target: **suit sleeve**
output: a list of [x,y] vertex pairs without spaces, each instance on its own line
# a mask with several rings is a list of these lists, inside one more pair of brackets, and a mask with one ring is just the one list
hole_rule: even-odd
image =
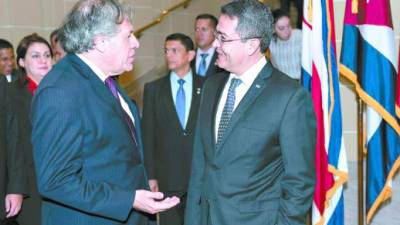
[[202,216],[201,201],[202,186],[204,179],[205,164],[204,147],[201,138],[201,111],[203,99],[202,95],[200,102],[200,110],[198,116],[194,140],[193,151],[191,172],[189,185],[188,190],[188,195],[186,207],[185,212],[185,225],[202,225],[201,216]]
[[19,122],[18,116],[20,112],[16,108],[16,103],[19,102],[15,98],[19,93],[15,92],[14,88],[12,86],[8,86],[6,94],[6,122],[7,126],[6,130],[7,132],[6,143],[6,164],[8,181],[7,184],[6,194],[28,194],[28,180],[27,173],[24,160],[24,152],[19,142],[20,130],[21,128]]
[[[85,212],[110,218],[117,220],[123,221],[127,219],[131,211],[135,195],[135,190],[128,190],[116,185],[99,180],[92,180],[87,178],[84,173],[83,162],[83,148],[87,147],[85,137],[85,122],[82,118],[80,98],[73,93],[69,93],[59,88],[47,88],[37,92],[32,105],[32,140],[34,151],[35,169],[36,167],[38,189],[41,195],[51,200]],[[110,140],[105,139],[105,144]]]
[[311,99],[308,93],[302,89],[298,89],[288,102],[281,124],[279,138],[281,146],[284,169],[284,175],[281,182],[282,192],[282,196],[280,202],[280,208],[277,225],[301,225],[305,224],[306,215],[311,206],[312,199],[314,190],[315,176],[314,159],[315,161],[315,149],[316,131],[315,118]]
[[156,141],[155,126],[155,119],[154,94],[154,90],[150,84],[146,84],[144,88],[143,103],[142,126],[143,137],[144,155],[144,160],[146,169],[148,173],[149,179],[156,179],[155,168]]

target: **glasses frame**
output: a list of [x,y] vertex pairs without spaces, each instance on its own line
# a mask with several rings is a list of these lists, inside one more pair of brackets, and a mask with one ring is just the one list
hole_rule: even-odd
[[237,41],[243,41],[253,39],[260,39],[263,37],[249,37],[245,38],[231,39],[226,39],[222,40],[221,38],[222,34],[216,31],[214,31],[214,36],[217,41],[221,43],[227,43]]

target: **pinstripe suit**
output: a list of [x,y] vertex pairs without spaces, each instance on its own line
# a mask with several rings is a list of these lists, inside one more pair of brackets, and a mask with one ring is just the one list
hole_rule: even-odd
[[[144,169],[140,129],[137,129],[138,143],[137,148],[131,138],[129,128],[124,119],[122,109],[110,92],[96,74],[77,56],[70,54],[61,60],[42,81],[40,86],[35,94],[32,107],[32,137],[34,149],[34,157],[38,180],[39,191],[45,199],[42,207],[43,225],[78,225],[82,224],[101,225],[114,225],[118,224],[141,225],[147,224],[147,219],[145,215],[132,209],[136,189],[148,189],[147,176]],[[139,115],[136,107],[120,89],[120,94],[128,104],[135,120],[136,127],[140,127]]]

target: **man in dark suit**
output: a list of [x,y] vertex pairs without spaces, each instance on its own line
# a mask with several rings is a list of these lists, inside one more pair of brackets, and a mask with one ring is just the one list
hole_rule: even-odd
[[14,69],[15,69],[15,62],[14,49],[11,43],[8,41],[4,39],[0,39],[0,76],[5,76],[7,80],[7,82],[11,82],[16,80],[17,76]]
[[12,106],[8,100],[7,95],[7,82],[5,76],[0,76],[0,225],[5,218],[10,218],[16,216],[19,212],[21,208],[23,200],[23,195],[27,193],[27,179],[24,164],[23,151],[9,151],[14,144],[16,143],[8,141],[10,135],[15,135],[14,130],[9,129],[12,124],[16,122],[15,120],[9,120],[6,114],[13,113]]
[[149,191],[147,175],[144,168],[139,116],[136,106],[116,83],[113,77],[125,71],[131,70],[136,50],[140,45],[132,32],[133,28],[126,10],[115,0],[84,0],[78,2],[67,16],[60,30],[62,35],[60,41],[68,54],[54,67],[42,81],[35,93],[32,105],[32,139],[39,192],[44,198],[42,209],[43,225],[122,225],[147,225],[145,212],[154,214],[170,208],[178,204],[180,199],[173,197],[164,198],[162,193]]
[[204,83],[194,144],[192,168],[185,219],[186,225],[230,225],[235,224],[258,225],[305,225],[306,215],[311,206],[315,180],[314,163],[315,121],[311,99],[308,93],[300,85],[277,70],[264,58],[264,53],[271,39],[273,27],[272,23],[273,19],[269,8],[256,0],[240,0],[229,3],[221,8],[221,15],[216,29],[217,35],[214,45],[218,54],[217,65],[231,72],[229,76],[212,76]]
[[170,210],[160,214],[160,225],[183,225],[184,211],[191,164],[193,141],[195,127],[200,99],[200,95],[203,78],[196,76],[190,67],[190,63],[193,59],[195,54],[194,45],[190,37],[180,33],[168,35],[165,42],[165,57],[167,65],[170,71],[166,76],[146,84],[144,90],[143,113],[143,128],[145,161],[149,176],[149,183],[152,191],[161,191],[168,195],[175,195],[180,197],[182,204]]
[[214,34],[216,26],[218,22],[217,18],[210,14],[201,14],[196,17],[195,24],[195,42],[197,47],[195,60],[193,60],[191,64],[192,69],[198,76],[208,77],[216,73],[224,71],[216,65],[216,61],[217,55],[214,48],[212,44],[215,39]]

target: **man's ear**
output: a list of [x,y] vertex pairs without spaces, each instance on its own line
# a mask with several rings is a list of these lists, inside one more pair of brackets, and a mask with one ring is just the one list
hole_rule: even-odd
[[193,50],[191,50],[188,52],[189,56],[189,61],[191,61],[195,58],[196,54],[197,53]]
[[18,61],[18,65],[23,68],[25,67],[24,64],[24,59],[22,58],[21,57]]
[[107,40],[108,40],[106,36],[102,35],[96,35],[94,38],[94,46],[93,44],[94,49],[95,49],[102,53],[106,50],[107,44]]
[[248,55],[253,55],[255,53],[260,51],[260,47],[261,43],[260,39],[256,38],[252,38],[254,39],[247,40],[249,41],[248,50]]

